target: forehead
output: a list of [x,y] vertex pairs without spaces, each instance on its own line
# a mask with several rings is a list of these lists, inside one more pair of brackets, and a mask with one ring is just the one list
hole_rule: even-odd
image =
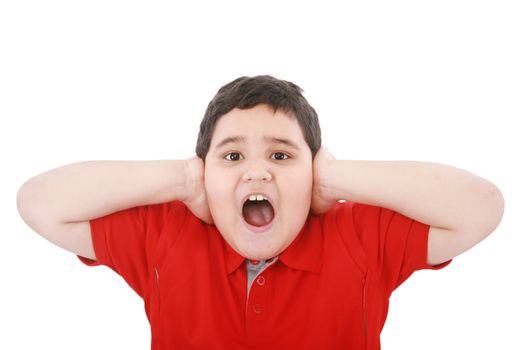
[[292,114],[281,111],[276,111],[270,106],[261,104],[249,109],[240,109],[236,108],[219,118],[215,126],[210,147],[215,148],[225,145],[227,143],[241,143],[254,142],[291,144],[288,146],[300,148],[308,147],[305,140],[300,126],[295,116]]

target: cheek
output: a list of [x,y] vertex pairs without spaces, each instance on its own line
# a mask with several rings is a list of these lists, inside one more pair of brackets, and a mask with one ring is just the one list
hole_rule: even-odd
[[208,202],[209,206],[214,208],[218,208],[226,206],[231,204],[233,191],[233,185],[229,177],[225,174],[218,172],[214,171],[206,174],[204,184]]
[[304,211],[304,207],[309,207],[310,205],[312,190],[312,177],[307,168],[306,167],[301,171],[296,173],[286,178],[286,183],[283,183],[283,189],[285,189],[284,198],[287,198],[287,204],[292,210],[297,211]]
[[310,165],[305,165],[297,170],[289,179],[295,189],[299,193],[304,194],[311,193],[312,189],[312,181],[313,177],[312,173],[312,169]]

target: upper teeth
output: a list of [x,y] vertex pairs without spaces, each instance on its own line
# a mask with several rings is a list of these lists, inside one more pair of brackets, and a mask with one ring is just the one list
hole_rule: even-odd
[[253,194],[255,195],[250,195],[249,198],[250,201],[256,201],[269,200],[264,195],[258,194]]

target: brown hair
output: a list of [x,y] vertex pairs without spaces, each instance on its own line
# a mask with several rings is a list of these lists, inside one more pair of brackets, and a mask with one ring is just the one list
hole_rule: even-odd
[[248,109],[260,104],[266,104],[272,106],[275,111],[280,110],[284,112],[291,113],[295,116],[301,128],[306,142],[310,147],[313,159],[321,145],[321,132],[317,114],[314,109],[302,95],[303,90],[298,86],[288,81],[277,79],[268,75],[261,75],[252,77],[240,77],[220,88],[208,105],[200,125],[196,148],[196,155],[204,160],[209,150],[215,125],[219,118],[235,108]]

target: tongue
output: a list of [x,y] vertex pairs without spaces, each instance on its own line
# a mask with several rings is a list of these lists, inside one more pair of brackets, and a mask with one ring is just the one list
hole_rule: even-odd
[[243,208],[243,215],[245,220],[250,224],[257,227],[264,226],[268,224],[273,220],[274,214],[273,209],[271,205],[268,201],[264,200],[265,201],[250,201],[246,202]]

